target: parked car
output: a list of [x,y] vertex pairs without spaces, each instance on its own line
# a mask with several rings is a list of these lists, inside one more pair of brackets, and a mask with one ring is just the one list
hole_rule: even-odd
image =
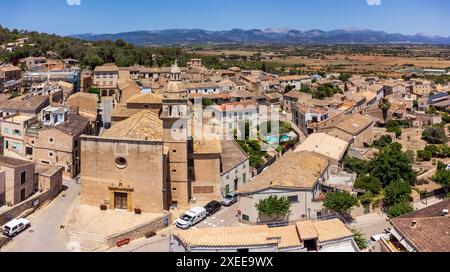
[[22,218],[18,219],[15,219],[11,221],[4,225],[3,230],[3,234],[8,237],[14,237],[16,236],[23,231],[31,227],[31,223],[27,220]]
[[238,198],[238,197],[237,193],[233,192],[231,193],[230,193],[226,196],[225,196],[221,202],[222,205],[225,206],[231,206],[237,202]]
[[181,216],[180,218],[176,220],[176,226],[179,228],[183,229],[187,229],[195,225],[205,219],[207,215],[207,212],[205,208],[201,207],[194,207],[196,208],[192,208]]
[[217,201],[210,201],[205,207],[205,208],[207,212],[207,216],[210,216],[214,214],[220,210],[221,208],[221,203]]

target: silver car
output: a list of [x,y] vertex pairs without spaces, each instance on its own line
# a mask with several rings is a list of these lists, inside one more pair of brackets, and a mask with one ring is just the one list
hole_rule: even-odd
[[233,192],[231,193],[230,193],[222,199],[221,204],[224,206],[231,206],[237,202],[238,198],[238,197],[237,193]]

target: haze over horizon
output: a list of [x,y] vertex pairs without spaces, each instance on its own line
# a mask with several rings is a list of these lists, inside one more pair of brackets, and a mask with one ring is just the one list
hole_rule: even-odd
[[340,29],[366,29],[411,35],[420,33],[450,37],[450,1],[442,0],[318,0],[312,1],[282,0],[275,1],[263,0],[230,1],[206,0],[160,0],[124,1],[114,0],[107,1],[97,0],[48,0],[44,1],[22,0],[4,0],[3,4],[9,10],[0,12],[0,25],[10,28],[24,29],[63,35],[71,35],[84,33],[103,34],[113,34],[122,32],[173,29],[201,29],[213,31],[237,29],[293,29],[305,31],[315,29],[326,31]]

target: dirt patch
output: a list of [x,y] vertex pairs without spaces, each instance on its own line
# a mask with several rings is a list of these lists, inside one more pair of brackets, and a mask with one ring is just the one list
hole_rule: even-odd
[[413,151],[422,150],[426,147],[427,143],[423,140],[421,139],[422,135],[423,129],[417,128],[408,128],[402,130],[402,134],[401,139],[398,140],[399,143],[402,144],[403,148],[404,151],[411,150]]

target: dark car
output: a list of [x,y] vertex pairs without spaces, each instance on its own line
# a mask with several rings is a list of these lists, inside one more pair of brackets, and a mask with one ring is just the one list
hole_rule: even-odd
[[204,208],[206,209],[208,217],[209,216],[215,214],[217,212],[221,209],[221,204],[217,201],[210,201]]

